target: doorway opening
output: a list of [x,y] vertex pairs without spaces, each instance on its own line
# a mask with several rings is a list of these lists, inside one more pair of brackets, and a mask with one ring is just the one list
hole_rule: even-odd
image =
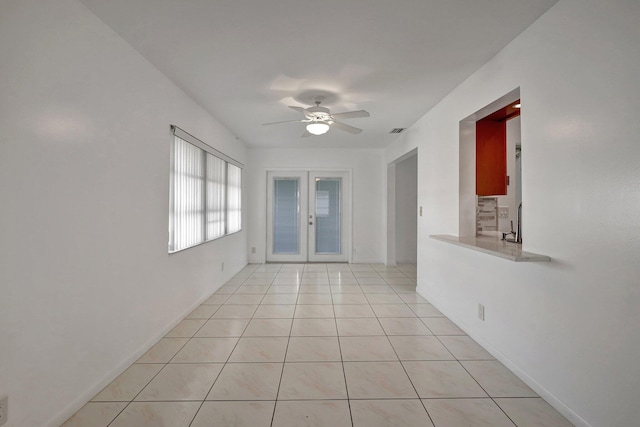
[[408,264],[417,264],[417,230],[418,208],[417,204],[418,162],[417,148],[388,164],[387,178],[387,265]]

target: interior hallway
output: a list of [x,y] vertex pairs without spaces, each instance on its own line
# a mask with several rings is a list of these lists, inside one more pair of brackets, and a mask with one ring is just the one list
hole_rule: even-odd
[[380,426],[492,427],[509,426],[559,427],[572,425],[415,291],[416,270],[414,264],[389,267],[379,264],[255,264],[249,265],[204,302],[136,362],[65,423],[63,427],[224,426],[278,427],[287,426],[375,427]]

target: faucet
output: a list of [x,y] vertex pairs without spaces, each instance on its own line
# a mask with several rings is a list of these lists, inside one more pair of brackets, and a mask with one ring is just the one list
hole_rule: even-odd
[[522,211],[522,202],[521,202],[518,207],[517,216],[517,230],[515,236],[515,242],[518,243],[522,243],[522,233],[521,229]]
[[[513,221],[510,221],[511,229],[509,233],[502,233],[502,240],[505,241],[515,243],[522,243],[521,219],[522,211],[522,203],[520,203],[518,208],[517,215],[517,229],[515,232],[513,226]],[[506,238],[507,234],[511,235],[511,238]]]
[[[511,228],[510,232],[506,233],[503,232],[502,234],[502,238],[501,240],[509,242],[515,242],[516,240],[516,233],[514,230],[513,226],[513,222],[511,219],[510,224]],[[509,234],[511,237],[509,238],[505,237]]]

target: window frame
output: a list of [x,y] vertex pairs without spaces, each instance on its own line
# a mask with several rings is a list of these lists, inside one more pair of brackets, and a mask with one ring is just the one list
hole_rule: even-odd
[[[244,169],[244,165],[212,147],[190,134],[175,125],[171,125],[172,135],[170,146],[170,167],[168,245],[168,253],[172,254],[232,235],[242,231],[242,198],[243,194],[242,187],[242,181]],[[203,178],[203,185],[196,203],[203,206],[202,221],[196,243],[176,249],[176,222],[175,218],[176,212],[175,200],[176,194],[176,144],[177,138],[201,151]],[[208,191],[207,185],[211,182],[220,182],[212,179],[208,174],[209,170],[209,155],[213,156],[214,160],[222,161],[223,165],[219,175],[223,177],[222,189],[223,193],[222,199],[222,206],[217,209],[209,210]],[[237,167],[239,171],[239,185],[234,187],[238,194],[239,228],[229,233],[229,178],[229,164]],[[210,238],[208,233],[209,213],[222,212],[223,220],[223,234]],[[196,226],[196,235],[198,227]]]

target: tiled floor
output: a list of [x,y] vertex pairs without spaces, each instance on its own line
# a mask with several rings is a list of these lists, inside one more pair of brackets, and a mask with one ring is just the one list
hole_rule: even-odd
[[559,427],[572,425],[415,291],[415,266],[391,266],[360,264],[249,265],[175,327],[151,349],[63,425],[67,427],[122,427],[165,426],[169,427],[286,426],[376,427],[381,426],[489,427],[512,426]]

